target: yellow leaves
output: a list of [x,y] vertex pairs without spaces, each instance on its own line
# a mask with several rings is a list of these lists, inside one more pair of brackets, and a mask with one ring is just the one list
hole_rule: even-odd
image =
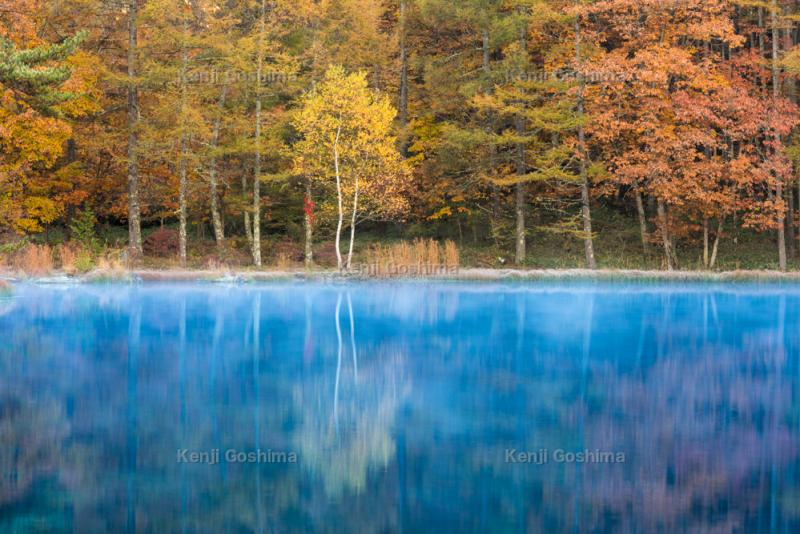
[[14,170],[18,170],[36,165],[48,167],[54,164],[63,151],[63,145],[71,134],[71,127],[65,122],[55,118],[41,116],[32,110],[22,107],[21,111],[0,106],[0,168],[6,167]]
[[303,138],[295,147],[294,165],[296,174],[309,176],[330,188],[338,170],[343,191],[352,196],[358,183],[370,210],[384,214],[398,213],[406,208],[403,192],[410,175],[408,167],[398,154],[396,138],[391,133],[396,112],[386,96],[369,89],[365,72],[348,73],[339,65],[328,69],[322,82],[304,97],[302,108],[295,114],[294,123]]
[[78,51],[66,61],[72,72],[72,76],[63,86],[63,91],[75,94],[76,97],[55,107],[66,116],[75,118],[84,117],[101,111],[100,100],[102,96],[99,85],[100,77],[105,70],[99,57],[82,51]]
[[58,170],[52,170],[63,154],[65,144],[72,136],[71,124],[58,116],[82,117],[99,111],[99,92],[97,87],[102,69],[98,58],[88,53],[79,52],[72,55],[64,64],[73,71],[70,79],[58,87],[57,91],[78,95],[73,99],[59,103],[50,109],[56,116],[47,115],[27,103],[23,96],[0,85],[0,175],[12,177],[0,185],[3,197],[0,207],[0,225],[9,226],[19,233],[38,233],[63,214],[63,207],[66,203],[78,201],[74,190],[74,183],[81,172],[80,167],[67,165]]
[[796,47],[791,50],[784,55],[779,64],[782,68],[786,69],[790,73],[796,75],[800,75],[800,48]]
[[62,213],[62,208],[48,198],[35,196],[26,198],[23,203],[25,215],[14,222],[15,227],[19,232],[26,233],[39,233],[43,231],[43,224],[49,224],[56,220]]
[[443,219],[449,217],[453,215],[453,211],[451,207],[447,206],[440,209],[436,212],[427,218],[432,221]]

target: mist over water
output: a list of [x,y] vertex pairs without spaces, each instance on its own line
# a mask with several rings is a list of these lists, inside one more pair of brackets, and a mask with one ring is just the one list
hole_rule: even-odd
[[0,532],[255,532],[320,531],[491,532],[800,531],[800,286],[771,284],[531,283],[526,284],[389,282],[335,284],[286,282],[261,285],[169,284],[115,285],[17,285],[11,297],[0,297]]

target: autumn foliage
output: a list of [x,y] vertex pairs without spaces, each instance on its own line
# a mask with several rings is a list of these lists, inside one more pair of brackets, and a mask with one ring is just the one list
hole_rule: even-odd
[[[586,267],[596,266],[597,206],[625,217],[640,239],[643,257],[660,257],[665,269],[693,266],[699,254],[703,268],[715,268],[722,248],[734,255],[739,232],[755,233],[772,249],[776,266],[785,269],[796,255],[800,211],[797,77],[800,73],[800,9],[794,3],[717,0],[504,0],[288,1],[145,0],[117,3],[94,0],[6,0],[0,7],[0,235],[46,239],[51,228],[71,228],[82,213],[94,213],[98,225],[129,228],[133,261],[142,234],[146,254],[185,260],[193,239],[214,241],[218,257],[247,254],[257,266],[268,243],[302,243],[306,266],[313,265],[313,251],[333,248],[340,270],[354,267],[353,254],[366,252],[356,235],[390,231],[480,244],[525,266],[538,236],[555,234],[584,244]],[[298,251],[275,250],[263,255],[297,263]],[[615,251],[597,250],[599,257],[613,256]]]

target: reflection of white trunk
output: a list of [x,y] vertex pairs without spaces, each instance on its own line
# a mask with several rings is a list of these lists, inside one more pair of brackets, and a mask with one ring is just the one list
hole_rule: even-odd
[[224,316],[222,312],[223,308],[218,305],[214,322],[214,329],[212,341],[211,356],[212,356],[211,363],[209,386],[213,393],[216,383],[217,371],[217,367],[220,357],[220,347],[224,326]]
[[[187,418],[186,414],[187,406],[186,394],[187,386],[187,351],[186,342],[187,338],[186,331],[187,316],[186,309],[186,300],[184,296],[181,302],[179,324],[179,394],[180,416],[180,437],[181,443],[186,443]],[[188,499],[186,464],[182,462],[181,467],[181,520],[182,530],[186,532],[188,525],[187,519],[188,515],[187,505]]]
[[[257,292],[254,299],[253,316],[253,334],[254,338],[253,349],[253,375],[255,396],[254,419],[254,450],[260,449],[260,433],[261,413],[260,390],[260,327],[261,305],[261,293]],[[256,503],[262,503],[262,495],[260,477],[261,470],[255,469],[255,479],[256,491],[255,495]],[[261,507],[256,504],[258,531],[262,531],[263,518]]]
[[351,224],[351,231],[349,249],[347,261],[347,269],[349,272],[352,268],[352,261],[354,246],[354,241],[357,218],[357,214],[359,197],[359,183],[358,176],[355,177],[355,188]]
[[338,430],[338,402],[340,378],[343,350],[342,334],[340,324],[340,314],[342,298],[340,293],[337,298],[337,302],[335,316],[336,327],[338,346],[337,365],[335,383],[333,415],[334,423]]
[[595,297],[593,293],[590,297],[584,328],[583,337],[583,368],[584,376],[588,369],[588,365],[591,349],[591,344],[593,327],[594,315]]
[[357,385],[358,382],[358,367],[357,352],[355,338],[355,325],[352,303],[351,297],[350,293],[347,293],[348,306],[349,310],[350,328],[350,338],[354,369],[354,380]]
[[341,126],[338,127],[333,149],[334,153],[334,158],[335,174],[337,190],[338,212],[338,220],[336,234],[335,244],[337,259],[337,266],[340,271],[343,269],[343,264],[340,246],[343,221],[343,207],[342,194],[341,177],[339,155],[339,143],[341,132]]
[[526,301],[523,299],[519,299],[517,303],[517,338],[516,349],[517,353],[522,354],[523,350],[525,333]]
[[304,358],[310,356],[309,351],[311,346],[312,336],[312,305],[310,297],[306,291],[305,300],[305,324],[304,343],[303,350]]
[[640,321],[640,327],[638,339],[636,358],[636,369],[639,371],[642,360],[644,354],[644,350],[646,330],[646,314],[642,314]]
[[[141,305],[132,303],[133,308],[129,317],[127,376],[127,409],[126,452],[127,484],[127,531],[136,532],[136,512],[138,497],[136,491],[137,486],[138,456],[138,445],[139,441],[138,426],[138,360],[141,343],[141,326],[142,320]],[[131,299],[136,299],[139,295],[133,295]]]

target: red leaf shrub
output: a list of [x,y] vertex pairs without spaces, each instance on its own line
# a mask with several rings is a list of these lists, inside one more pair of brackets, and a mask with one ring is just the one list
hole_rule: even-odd
[[149,256],[160,257],[168,257],[176,255],[179,249],[179,233],[175,230],[164,228],[160,228],[151,234],[144,240],[143,245],[144,252]]

